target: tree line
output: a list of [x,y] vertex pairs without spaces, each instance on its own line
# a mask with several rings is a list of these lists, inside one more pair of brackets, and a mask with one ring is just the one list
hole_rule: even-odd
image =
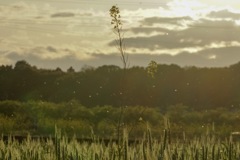
[[[39,69],[24,60],[16,62],[15,66],[4,65],[0,66],[0,100],[8,100],[27,101],[32,100],[45,101],[57,103],[66,102],[74,100],[87,107],[110,105],[114,107],[123,106],[142,106],[157,107],[164,111],[169,106],[179,104],[185,105],[195,110],[210,109],[214,109],[220,107],[227,107],[233,110],[240,107],[240,63],[235,64],[228,67],[208,68],[200,68],[192,66],[183,67],[173,64],[169,65],[163,64],[157,64],[157,68],[154,77],[149,75],[147,67],[134,66],[125,70],[116,65],[104,65],[96,68],[90,67],[83,68],[79,71],[75,71],[71,66],[67,71],[63,71],[59,68],[55,69]],[[123,74],[125,75],[123,80]]]

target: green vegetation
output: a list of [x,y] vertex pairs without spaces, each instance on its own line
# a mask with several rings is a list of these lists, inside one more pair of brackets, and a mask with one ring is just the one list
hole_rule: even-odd
[[223,141],[219,140],[213,135],[204,135],[200,138],[196,138],[190,141],[182,139],[171,142],[169,138],[169,132],[164,132],[165,134],[158,139],[151,138],[151,131],[148,129],[146,133],[141,140],[130,143],[129,144],[127,135],[124,135],[123,148],[119,153],[116,142],[112,141],[106,144],[100,139],[93,139],[92,143],[84,142],[78,142],[75,137],[71,139],[61,134],[60,130],[56,128],[54,139],[50,137],[44,141],[40,139],[32,140],[30,135],[21,143],[20,143],[9,136],[9,140],[6,142],[0,139],[0,160],[24,160],[28,159],[41,160],[98,160],[102,159],[121,160],[137,159],[138,160],[150,160],[154,159],[163,160],[181,160],[185,159],[190,160],[205,160],[209,159],[216,160],[222,159],[237,160],[240,158],[240,142],[233,142],[231,138]]
[[[55,123],[63,129],[61,130],[71,136],[75,133],[78,137],[90,135],[92,129],[99,137],[114,137],[116,133],[116,127],[119,122],[119,115],[123,115],[121,123],[127,125],[130,132],[129,137],[137,136],[141,137],[146,127],[144,123],[149,122],[152,129],[152,135],[158,137],[164,128],[163,121],[163,116],[170,118],[172,134],[181,137],[183,132],[190,137],[193,135],[200,135],[214,124],[217,136],[229,136],[231,132],[240,130],[238,123],[240,120],[240,78],[239,69],[240,63],[224,68],[202,68],[190,67],[182,68],[176,65],[162,65],[151,62],[147,68],[139,67],[125,68],[126,75],[124,82],[124,100],[122,94],[123,92],[122,87],[119,83],[123,74],[123,69],[116,66],[103,66],[96,68],[85,68],[78,72],[71,68],[66,73],[59,69],[51,70],[38,69],[24,61],[18,61],[14,68],[11,66],[0,66],[0,122],[0,133],[7,134],[23,135],[29,133],[36,135],[46,135],[53,134]],[[138,121],[141,117],[144,121]],[[125,110],[120,110],[123,106]]]
[[[128,57],[125,50],[120,12],[118,6],[113,6],[109,12],[112,19],[113,31],[117,37],[116,42],[123,64],[123,68],[112,65],[106,65],[96,68],[88,67],[76,72],[71,66],[65,73],[59,68],[53,70],[39,69],[23,60],[16,63],[14,67],[10,66],[0,66],[0,132],[3,136],[0,140],[0,160],[24,160],[28,159],[41,160],[98,160],[102,159],[121,160],[135,159],[140,160],[182,160],[186,159],[203,160],[211,159],[216,160],[222,159],[239,160],[240,156],[240,144],[232,133],[240,130],[239,122],[240,118],[240,63],[224,68],[208,68],[186,67],[182,68],[176,65],[161,65],[152,60],[147,67],[128,67]],[[27,137],[23,142],[15,140],[16,136]],[[78,139],[88,138],[83,142]],[[6,140],[4,135],[8,135],[8,139]],[[37,136],[36,140],[30,136]],[[56,127],[60,127],[61,131]]]
[[[116,131],[118,124],[118,119],[121,109],[119,108],[108,106],[85,107],[76,101],[71,101],[59,104],[55,103],[39,101],[30,101],[26,102],[12,101],[0,101],[0,133],[4,134],[21,135],[27,135],[27,134],[44,136],[54,135],[54,125],[61,126],[62,132],[70,136],[76,135],[76,137],[89,137],[93,132],[97,137],[106,138],[117,138]],[[157,108],[136,106],[129,106],[124,109],[123,120],[121,127],[127,129],[129,138],[141,138],[146,130],[146,123],[151,127],[152,137],[159,138],[165,128],[164,121],[164,117],[167,117],[171,123],[171,135],[175,138],[182,138],[183,132],[188,137],[200,136],[208,130],[212,130],[212,126],[214,125],[214,134],[220,137],[229,137],[230,133],[234,131],[239,131],[240,110],[230,111],[224,108],[200,111],[191,109],[186,106],[180,105],[168,106],[167,111],[163,112]]]
[[[58,103],[67,102],[74,99],[86,107],[91,107],[109,105],[114,107],[125,106],[141,106],[156,107],[162,110],[166,110],[170,105],[182,104],[189,107],[194,110],[206,110],[217,109],[222,107],[233,111],[240,108],[240,75],[239,73],[240,63],[224,68],[206,68],[188,67],[182,68],[176,65],[151,64],[150,66],[154,66],[154,70],[149,70],[149,67],[132,67],[126,69],[124,84],[125,92],[124,101],[118,98],[122,95],[121,89],[123,85],[119,83],[125,70],[117,66],[112,65],[108,66],[101,66],[97,68],[84,68],[80,71],[76,71],[70,70],[66,72],[61,71],[59,68],[55,70],[39,69],[29,64],[25,61],[18,61],[14,67],[10,66],[0,66],[0,100],[9,100],[26,101],[30,100],[43,101]],[[150,75],[154,72],[154,78]]]
[[[119,82],[123,74],[123,69],[116,66],[103,66],[96,68],[85,68],[78,72],[71,68],[65,73],[61,69],[51,70],[38,69],[24,61],[18,61],[15,66],[0,66],[0,73],[0,133],[4,135],[18,135],[22,136],[31,135],[56,137],[54,129],[55,125],[60,126],[63,134],[56,139],[49,138],[47,142],[30,140],[30,138],[21,144],[16,141],[0,142],[0,159],[10,159],[9,156],[23,159],[27,156],[33,159],[83,159],[87,158],[92,159],[115,159],[126,159],[130,158],[134,159],[165,159],[169,158],[176,159],[190,159],[194,157],[198,159],[235,159],[239,158],[239,144],[233,139],[225,140],[233,131],[239,131],[240,111],[239,103],[240,87],[239,63],[226,68],[202,68],[190,67],[182,68],[176,65],[162,65],[151,62],[147,68],[141,67],[125,68],[124,91],[124,101],[122,97],[121,86]],[[101,142],[101,138],[118,139],[117,130],[120,126],[122,144],[112,143],[106,145]],[[85,137],[94,139],[94,143],[77,143],[75,139],[69,140],[63,135],[79,138]],[[129,140],[139,139],[141,143],[129,144]],[[164,122],[166,118],[171,121],[169,129]],[[119,126],[119,115],[123,116]]]

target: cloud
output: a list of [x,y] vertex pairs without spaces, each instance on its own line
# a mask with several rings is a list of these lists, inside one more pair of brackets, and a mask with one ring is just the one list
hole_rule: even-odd
[[166,55],[162,55],[158,56],[157,61],[160,63],[168,63],[168,64],[172,63],[177,64],[181,66],[189,66],[208,67],[219,67],[228,66],[232,64],[234,64],[240,61],[240,56],[239,51],[240,47],[225,47],[221,48],[215,48],[203,50],[196,53],[192,53],[184,52],[178,54],[174,56]]
[[21,18],[25,16],[29,16],[30,12],[32,16],[33,15],[37,15],[39,14],[38,10],[36,6],[28,3],[26,3],[22,1],[19,1],[15,3],[11,3],[10,5],[1,5],[0,8],[0,16],[5,19],[9,19],[14,18],[14,19],[19,18]]
[[211,20],[207,20],[204,19],[197,21],[191,25],[188,29],[182,31],[181,30],[179,34],[181,34],[184,36],[180,38],[189,38],[201,40],[204,43],[202,44],[207,44],[215,42],[229,41],[227,42],[236,41],[240,41],[240,37],[235,33],[239,33],[240,29],[240,27],[236,25],[234,21],[218,20],[219,21]]
[[53,18],[66,18],[73,17],[76,15],[74,13],[68,12],[58,12],[60,13],[55,13],[50,16]]
[[8,53],[5,57],[5,59],[9,60],[8,63],[4,63],[7,64],[13,64],[20,60],[25,60],[30,63],[30,64],[38,67],[39,68],[51,69],[55,69],[59,67],[64,70],[66,70],[71,66],[77,70],[79,72],[81,68],[86,65],[97,67],[99,66],[108,64],[121,65],[119,58],[117,55],[113,56],[101,56],[93,55],[94,58],[89,59],[81,58],[77,58],[75,54],[70,54],[56,58],[44,58],[38,54],[29,54],[31,53],[26,54],[22,54],[18,52],[13,51]]
[[[5,37],[0,50],[7,50],[7,54],[2,55],[0,60],[6,62],[24,59],[35,65],[50,68],[58,66],[64,69],[72,65],[77,69],[84,64],[95,66],[106,64],[115,64],[122,66],[120,58],[117,54],[107,54],[116,51],[115,46],[114,35],[111,31],[110,18],[108,14],[108,9],[102,10],[95,10],[72,4],[65,6],[61,4],[56,6],[55,2],[44,3],[40,2],[22,3],[19,2],[13,5],[0,6],[0,16],[7,19],[1,23],[5,26],[2,31],[3,36]],[[181,65],[185,65],[210,66],[223,64],[224,65],[232,63],[238,60],[237,45],[240,45],[240,39],[239,35],[240,27],[236,25],[236,20],[240,20],[240,13],[234,12],[230,10],[217,10],[213,11],[206,7],[204,11],[196,5],[184,0],[185,4],[178,5],[179,0],[176,0],[176,5],[172,3],[166,8],[160,5],[150,8],[134,9],[130,10],[123,7],[121,14],[125,23],[123,27],[127,31],[124,35],[127,50],[130,54],[129,58],[132,65],[147,65],[150,60],[155,60],[161,63],[175,63]],[[190,8],[195,5],[196,10]],[[194,52],[188,48],[195,49]],[[147,1],[141,5],[147,4]],[[157,3],[150,3],[154,5]]]
[[46,49],[50,52],[52,52],[57,53],[57,49],[51,46],[48,46]]
[[94,16],[94,14],[89,12],[86,12],[78,14],[81,16],[88,16],[89,17]]
[[22,50],[16,50],[8,51],[7,57],[14,60],[15,59],[19,59],[19,57],[29,57],[34,56],[32,57],[37,57],[42,60],[46,60],[46,59],[50,60],[59,59],[69,56],[74,56],[75,54],[74,52],[68,49],[61,48],[57,48],[53,46],[35,46],[37,47],[27,48],[26,48]]
[[[229,66],[236,63],[240,61],[240,55],[239,53],[240,47],[225,47],[221,48],[215,48],[203,50],[196,53],[182,52],[176,55],[162,54],[156,55],[158,54],[151,54],[147,53],[141,54],[130,54],[129,57],[130,66],[147,66],[150,61],[153,60],[160,64],[176,64],[183,67],[187,66],[208,67],[218,67]],[[55,68],[59,67],[65,70],[71,66],[77,70],[80,70],[83,66],[88,65],[95,67],[106,65],[117,65],[121,67],[122,65],[119,54],[117,53],[108,54],[98,53],[94,53],[90,54],[92,58],[88,59],[84,59],[76,58],[76,55],[70,54],[60,57],[52,59],[50,58],[46,58],[44,59],[37,54],[20,54],[17,52],[10,52],[7,54],[5,54],[5,58],[11,59],[15,63],[16,61],[24,59],[32,65],[36,65],[39,68],[55,69]],[[210,58],[214,56],[216,58]]]
[[[125,38],[125,42],[129,48],[140,48],[144,49],[144,48],[152,50],[163,49],[171,49],[187,47],[191,47],[193,43],[193,41],[189,42],[184,42],[182,43],[178,40],[180,40],[174,32],[163,35],[158,35],[146,37],[137,37]],[[112,41],[109,45],[113,46],[115,45],[115,41]]]
[[207,16],[213,18],[227,18],[236,20],[240,19],[240,13],[234,13],[228,10],[221,10],[219,11],[214,11],[210,12]]
[[165,34],[167,34],[173,31],[170,30],[165,28],[155,27],[135,27],[133,28],[132,28],[126,31],[134,32],[132,33],[137,34],[144,34],[148,35],[155,32]]
[[4,64],[13,64],[20,60],[25,60],[31,64],[36,66],[39,68],[54,69],[58,67],[62,68],[64,70],[68,69],[71,65],[72,66],[76,69],[80,69],[81,67],[85,65],[89,65],[96,66],[103,65],[102,60],[101,58],[100,62],[98,58],[96,61],[93,56],[82,53],[82,57],[80,56],[75,52],[71,50],[67,49],[57,49],[57,52],[48,52],[49,46],[48,48],[42,47],[35,47],[30,50],[26,50],[23,54],[19,51],[8,51],[4,56],[0,58],[0,63],[2,59],[6,63],[1,63]]
[[141,23],[142,25],[146,25],[151,26],[155,24],[166,24],[181,25],[182,22],[185,21],[191,21],[192,19],[191,17],[185,16],[183,17],[155,17],[145,18]]
[[[137,35],[125,38],[125,42],[127,47],[132,48],[143,48],[141,49],[147,48],[151,50],[164,49],[179,49],[193,47],[200,47],[205,48],[203,47],[209,46],[213,44],[217,44],[215,45],[226,43],[224,44],[232,45],[232,42],[240,42],[240,37],[238,36],[240,32],[240,26],[237,26],[234,21],[224,20],[214,20],[200,19],[193,22],[184,29],[178,30],[164,28],[158,27],[146,27],[142,26],[133,28],[130,30],[134,33],[144,33],[147,35]],[[115,45],[115,41],[109,43],[110,47]],[[158,32],[153,35],[148,35],[153,32]],[[159,20],[154,18],[157,24]]]
[[11,52],[10,54],[9,52],[8,58],[15,62],[12,63],[15,63],[20,60],[25,60],[32,65],[36,66],[39,68],[51,69],[55,69],[55,68],[59,67],[65,70],[71,66],[77,67],[78,60],[72,55],[70,55],[62,57],[55,59],[43,59],[37,55],[35,54],[31,54],[19,55],[19,53],[15,52]]
[[[129,57],[130,66],[144,66],[146,67],[151,60],[153,60],[160,64],[175,64],[179,65],[183,67],[187,66],[208,67],[218,67],[229,66],[236,63],[240,61],[240,55],[239,53],[240,47],[225,47],[221,48],[215,48],[203,50],[196,53],[182,52],[176,55],[162,54],[151,54],[147,53],[141,54],[130,54]],[[94,54],[92,55],[97,58],[94,59],[89,61],[89,65],[90,64],[94,66],[101,64],[113,64],[117,65],[122,66],[122,64],[120,58],[118,54],[113,54],[109,55],[103,54]],[[214,56],[216,58],[210,58]]]
[[210,62],[215,62],[211,64],[214,66],[228,66],[228,65],[236,63],[240,61],[240,53],[239,55],[240,46],[231,46],[231,47],[213,48],[200,51],[196,54],[206,59]]

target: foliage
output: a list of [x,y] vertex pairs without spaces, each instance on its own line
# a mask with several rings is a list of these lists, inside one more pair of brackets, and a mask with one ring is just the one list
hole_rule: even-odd
[[[33,135],[54,135],[54,125],[61,126],[63,132],[71,136],[74,134],[78,137],[84,136],[89,137],[93,129],[96,136],[108,138],[112,138],[116,137],[116,128],[118,125],[118,118],[122,109],[110,106],[98,106],[90,108],[86,107],[75,101],[71,101],[63,103],[54,103],[39,101],[30,101],[26,102],[12,101],[0,101],[0,133],[4,134],[23,135],[30,133]],[[222,108],[211,110],[197,111],[199,110],[192,110],[190,107],[179,104],[177,105],[169,106],[165,113],[157,108],[138,106],[129,106],[124,108],[124,122],[119,126],[129,132],[128,138],[133,138],[142,137],[147,123],[152,129],[152,135],[158,137],[165,128],[164,121],[164,117],[168,117],[171,123],[171,133],[177,137],[181,137],[184,131],[188,137],[193,137],[193,135],[200,135],[207,130],[214,124],[215,134],[221,137],[229,136],[231,132],[239,131],[240,110],[235,110],[233,111]]]
[[[134,106],[138,105],[142,106],[157,107],[163,111],[167,110],[167,106],[182,104],[188,106],[192,109],[197,110],[203,110],[216,109],[223,106],[229,110],[239,109],[240,99],[240,77],[238,68],[238,64],[229,67],[221,68],[204,68],[188,67],[182,68],[176,65],[165,65],[152,63],[148,64],[153,67],[154,78],[148,75],[149,67],[132,67],[125,70],[117,66],[111,65],[107,65],[82,71],[68,72],[38,69],[28,64],[23,65],[22,62],[17,67],[3,66],[0,67],[0,100],[15,100],[24,102],[30,100],[45,101],[59,103],[75,100],[87,107],[91,107],[109,105],[116,107],[123,106]],[[124,100],[119,97],[123,96],[123,88],[121,80],[124,71]]]
[[204,134],[201,137],[190,140],[186,138],[182,138],[174,142],[170,142],[167,137],[169,137],[168,133],[164,132],[161,138],[156,139],[151,136],[151,131],[147,128],[147,134],[137,141],[133,142],[129,142],[128,136],[124,135],[124,147],[122,151],[118,153],[117,147],[117,143],[113,141],[106,143],[100,140],[93,139],[93,142],[82,142],[77,140],[74,136],[70,139],[65,135],[62,134],[61,130],[55,127],[55,134],[54,138],[49,137],[45,140],[39,139],[33,139],[29,134],[24,141],[20,143],[13,137],[9,136],[7,141],[0,139],[0,159],[9,160],[13,159],[18,160],[32,159],[39,160],[51,160],[55,159],[58,160],[63,159],[67,160],[80,159],[91,159],[95,160],[104,159],[121,160],[136,159],[140,160],[155,159],[163,160],[164,159],[180,160],[187,159],[200,159],[204,160],[211,159],[227,159],[238,160],[240,157],[240,153],[239,142],[233,141],[231,137],[225,141],[220,140],[215,136]]
[[148,65],[147,68],[147,73],[153,78],[154,78],[156,73],[157,73],[157,70],[158,66],[156,62],[152,60]]

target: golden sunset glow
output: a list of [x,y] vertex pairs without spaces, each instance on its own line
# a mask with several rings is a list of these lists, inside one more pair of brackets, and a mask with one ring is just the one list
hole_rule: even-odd
[[[190,65],[194,65],[194,61],[189,62],[187,55],[195,54],[202,58],[201,54],[206,54],[208,58],[215,54],[215,64],[205,58],[201,66],[227,66],[240,60],[240,54],[236,58],[235,50],[240,44],[239,34],[240,26],[240,9],[239,2],[235,1],[193,0],[185,0],[143,1],[136,0],[132,1],[113,1],[109,0],[105,1],[69,1],[65,0],[61,1],[54,0],[50,1],[10,0],[12,1],[4,0],[0,3],[0,31],[1,35],[0,42],[0,64],[14,64],[17,60],[24,59],[30,62],[43,65],[39,67],[53,67],[44,65],[45,61],[49,64],[54,63],[61,67],[65,60],[68,62],[74,61],[75,67],[79,68],[84,65],[88,65],[97,66],[105,64],[120,64],[118,57],[116,56],[118,51],[115,45],[115,36],[112,31],[109,14],[108,12],[111,6],[117,4],[120,9],[123,22],[123,26],[126,50],[132,56],[140,58],[131,59],[133,65],[147,66],[148,62],[147,59],[152,56],[158,56],[159,63],[169,63],[161,60],[161,56],[171,59],[172,63],[179,62],[177,55],[184,54],[186,60],[182,59],[180,64]],[[228,64],[218,58],[217,54],[225,55],[228,60]]]

